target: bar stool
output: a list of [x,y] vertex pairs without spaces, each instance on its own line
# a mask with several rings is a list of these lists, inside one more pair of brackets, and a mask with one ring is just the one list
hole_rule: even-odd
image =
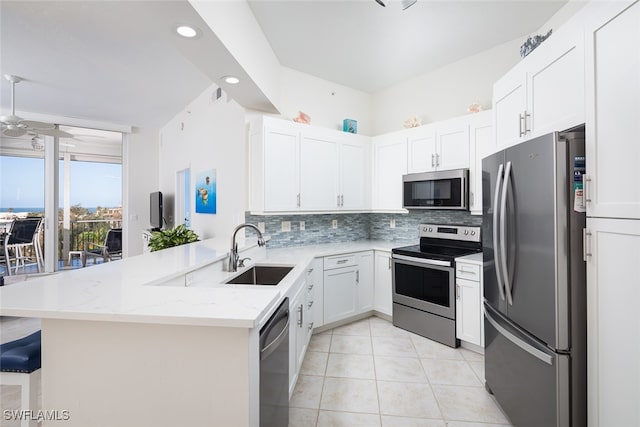
[[[41,331],[37,331],[31,335],[0,345],[0,384],[5,385],[21,385],[21,404],[22,414],[36,414],[38,409],[38,382],[40,381],[41,365]],[[21,419],[21,427],[33,427],[37,426],[37,420],[26,418]]]

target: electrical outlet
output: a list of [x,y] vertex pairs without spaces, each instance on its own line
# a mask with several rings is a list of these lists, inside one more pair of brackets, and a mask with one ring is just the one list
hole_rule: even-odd
[[258,229],[259,229],[261,233],[265,233],[265,223],[263,222],[258,222]]
[[300,231],[304,231],[305,229],[305,221],[300,221],[299,226]]
[[390,221],[390,228],[392,229],[396,228],[396,222],[395,218],[392,218]]
[[335,219],[333,220],[332,221],[332,229],[337,229],[338,227],[338,221],[339,220]]
[[289,221],[282,221],[281,224],[281,231],[284,232],[290,232],[291,230],[291,222]]

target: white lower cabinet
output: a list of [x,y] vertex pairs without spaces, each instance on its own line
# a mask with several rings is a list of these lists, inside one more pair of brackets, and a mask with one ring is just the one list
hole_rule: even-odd
[[585,244],[587,267],[587,303],[588,423],[590,427],[640,426],[640,412],[637,407],[640,400],[640,312],[637,305],[640,300],[640,276],[637,271],[640,260],[640,220],[587,218],[587,238]]
[[312,272],[308,270],[301,280],[301,283],[294,286],[296,289],[295,296],[290,299],[289,350],[289,396],[291,396],[297,380],[299,372],[302,366],[311,336],[314,325],[314,308],[315,284],[312,284],[313,280]]
[[478,263],[465,262],[456,260],[456,338],[469,343],[482,347],[484,347],[484,325],[482,308],[483,288],[481,267]]
[[377,312],[391,316],[392,314],[392,274],[391,253],[386,251],[375,251],[375,268],[374,291],[374,308]]
[[324,324],[338,321],[372,309],[373,305],[373,251],[362,252],[328,257],[324,257],[324,275],[323,286]]

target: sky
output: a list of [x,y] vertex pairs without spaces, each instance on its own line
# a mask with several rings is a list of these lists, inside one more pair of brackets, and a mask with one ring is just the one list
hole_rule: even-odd
[[[35,158],[0,156],[0,209],[14,208],[44,208],[44,160]],[[122,205],[121,191],[122,187],[121,173],[121,164],[114,164],[71,161],[71,180],[71,205],[80,205],[85,208],[106,207],[117,207]],[[63,162],[60,160],[60,169],[59,180],[61,189],[63,185]],[[63,192],[60,190],[59,207],[63,207]]]

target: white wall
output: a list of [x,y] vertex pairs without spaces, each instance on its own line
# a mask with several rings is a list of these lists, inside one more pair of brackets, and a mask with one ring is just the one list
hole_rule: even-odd
[[475,101],[480,102],[485,109],[491,109],[493,84],[519,61],[519,48],[523,40],[517,39],[461,60],[373,94],[372,114],[373,122],[373,136],[402,129],[404,121],[411,117],[416,116],[425,124],[466,114],[468,106]]
[[[213,100],[217,85],[212,85],[186,107],[160,130],[160,142],[159,163],[160,177],[159,186],[165,200],[165,218],[173,225],[173,202],[176,186],[176,172],[188,168],[191,172],[191,228],[203,239],[218,236],[228,236],[237,224],[244,222],[244,214],[246,206],[246,182],[247,178],[246,155],[246,130],[244,109],[234,101],[226,99],[226,94],[219,100]],[[211,169],[216,169],[217,185],[217,214],[195,214],[195,184],[198,174]]]
[[372,96],[367,93],[357,90],[282,66],[281,77],[281,86],[278,106],[283,117],[292,118],[298,115],[298,111],[303,111],[311,117],[311,124],[332,129],[342,130],[343,119],[353,119],[358,121],[358,134],[370,136],[372,131],[371,108]]
[[149,129],[133,128],[131,133],[127,134],[123,149],[123,174],[127,183],[123,194],[124,206],[123,219],[128,218],[124,232],[123,238],[126,243],[124,246],[125,256],[139,255],[143,252],[142,239],[142,232],[150,227],[149,220],[149,193],[158,190],[159,164],[159,133],[157,129]]

